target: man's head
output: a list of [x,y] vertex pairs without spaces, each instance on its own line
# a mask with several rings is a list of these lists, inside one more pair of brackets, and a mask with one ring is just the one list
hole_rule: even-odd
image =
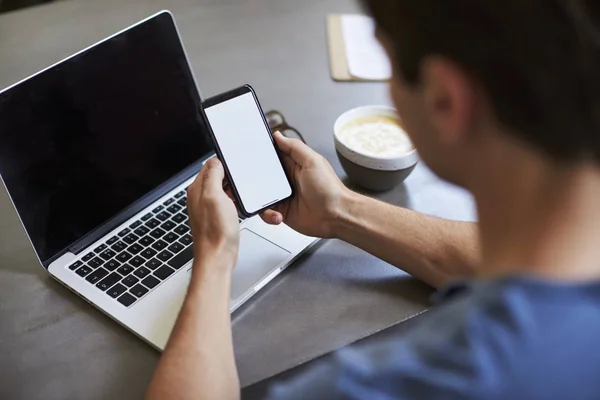
[[389,53],[394,69],[392,96],[407,129],[422,157],[433,170],[445,178],[464,185],[467,178],[465,174],[492,148],[500,143],[534,152],[557,162],[572,163],[591,160],[600,166],[600,23],[600,4],[594,0],[363,0],[377,22],[379,37]]

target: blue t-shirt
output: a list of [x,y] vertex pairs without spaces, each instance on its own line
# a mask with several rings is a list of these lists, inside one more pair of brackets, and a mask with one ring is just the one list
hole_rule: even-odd
[[520,399],[534,400],[539,399],[600,399],[600,282],[587,284],[560,284],[523,277],[513,277],[490,281],[469,282],[450,286],[439,294],[440,305],[423,315],[421,322],[405,337],[378,343],[359,352],[350,348],[339,352],[333,363],[319,366],[294,381],[274,386],[270,397],[278,399]]

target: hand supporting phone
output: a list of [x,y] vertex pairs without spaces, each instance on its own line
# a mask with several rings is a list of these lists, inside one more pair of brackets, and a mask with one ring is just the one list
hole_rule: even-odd
[[240,212],[245,217],[250,217],[292,196],[293,189],[277,149],[268,124],[255,93],[249,84],[206,100],[201,105],[202,114],[216,147],[217,155],[223,164]]

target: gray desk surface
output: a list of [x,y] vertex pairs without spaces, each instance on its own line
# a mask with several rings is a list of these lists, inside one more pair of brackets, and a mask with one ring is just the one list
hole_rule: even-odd
[[[355,12],[359,9],[352,0],[185,0],[79,1],[71,0],[0,16],[0,87],[7,86],[163,8],[171,9],[175,15],[204,96],[215,94],[243,83],[250,83],[256,88],[265,109],[275,108],[283,111],[289,122],[305,134],[310,145],[329,159],[340,176],[344,175],[335,157],[331,134],[333,122],[341,112],[358,105],[389,102],[385,84],[335,83],[329,78],[324,16],[331,12]],[[38,264],[5,194],[0,191],[0,398],[135,398],[141,396],[159,357],[158,353],[48,277]],[[298,262],[233,316],[236,353],[242,385],[247,386],[388,327],[426,309],[430,290],[398,270],[341,241],[326,241]],[[432,214],[457,219],[473,219],[472,199],[463,192],[441,182],[421,165],[403,186],[380,196],[384,200]]]

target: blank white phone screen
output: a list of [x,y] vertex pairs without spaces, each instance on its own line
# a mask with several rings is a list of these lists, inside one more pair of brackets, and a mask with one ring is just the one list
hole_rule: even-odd
[[234,184],[244,208],[248,213],[253,214],[267,206],[292,195],[292,190],[262,117],[261,112],[251,92],[206,108],[205,112]]

